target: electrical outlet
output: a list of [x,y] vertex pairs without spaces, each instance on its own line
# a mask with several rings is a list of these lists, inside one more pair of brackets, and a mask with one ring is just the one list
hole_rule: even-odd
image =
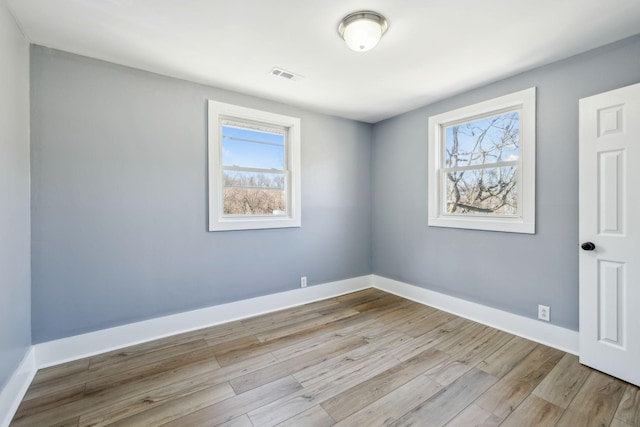
[[538,305],[538,319],[546,321],[550,321],[550,307],[542,305]]
[[301,288],[303,288],[307,287],[307,278],[306,276],[302,276],[300,280],[300,284]]

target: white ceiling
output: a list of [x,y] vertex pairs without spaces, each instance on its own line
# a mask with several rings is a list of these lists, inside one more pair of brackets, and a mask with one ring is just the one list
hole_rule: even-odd
[[[356,120],[375,122],[490,82],[636,34],[640,32],[640,0],[248,0],[5,0],[28,39],[33,43],[158,73],[241,92]],[[337,26],[342,17],[356,10],[374,10],[386,16],[391,26],[378,46],[369,52],[360,53],[349,50],[337,33]],[[305,78],[295,82],[269,75],[274,66],[300,74]]]

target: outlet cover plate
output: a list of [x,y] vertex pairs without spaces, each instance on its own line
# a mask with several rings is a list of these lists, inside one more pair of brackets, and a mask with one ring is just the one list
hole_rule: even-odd
[[550,321],[550,306],[538,305],[538,319],[546,321]]

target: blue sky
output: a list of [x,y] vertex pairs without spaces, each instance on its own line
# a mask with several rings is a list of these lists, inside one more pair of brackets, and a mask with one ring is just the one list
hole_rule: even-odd
[[284,145],[285,147],[284,135],[280,135],[271,133],[222,125],[222,162],[224,166],[236,166],[252,168],[272,169],[285,170],[285,162]]

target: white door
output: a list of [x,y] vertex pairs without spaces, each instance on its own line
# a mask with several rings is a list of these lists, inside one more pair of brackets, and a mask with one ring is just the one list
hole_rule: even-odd
[[580,100],[579,110],[579,231],[581,247],[579,258],[580,304],[580,360],[583,364],[640,386],[640,83]]

